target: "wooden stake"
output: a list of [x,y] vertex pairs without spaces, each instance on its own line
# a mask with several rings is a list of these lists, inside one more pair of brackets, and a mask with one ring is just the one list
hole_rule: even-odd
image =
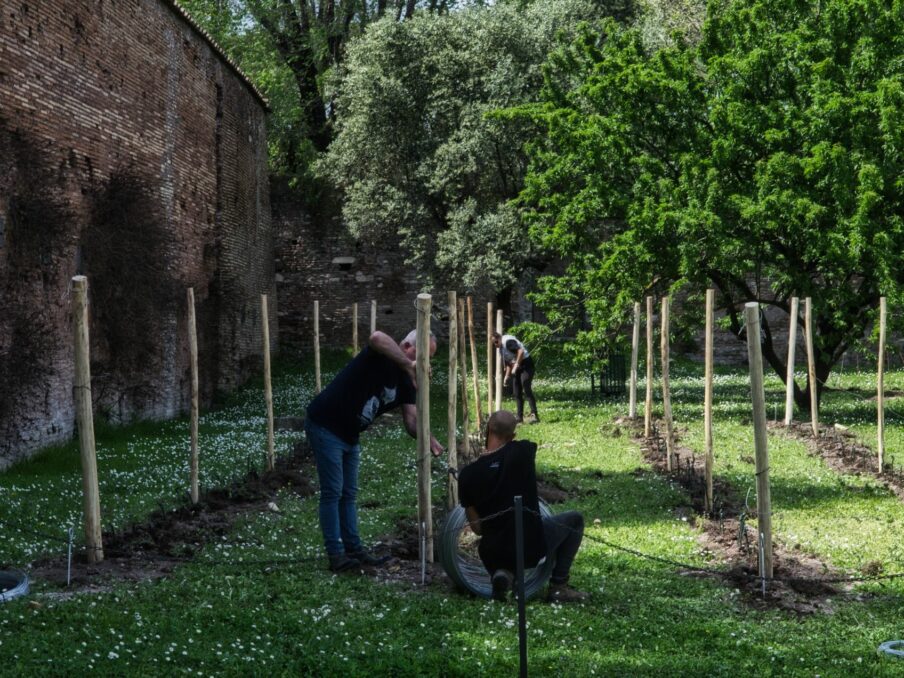
[[[469,439],[470,422],[469,417],[467,358],[467,350],[465,340],[465,332],[464,321],[466,308],[463,300],[459,300],[458,344],[461,381],[461,397],[463,430],[462,451],[462,457],[467,460],[470,454]],[[458,460],[456,456],[454,467],[458,467]],[[457,498],[457,481],[455,484]],[[450,461],[453,456],[450,452]],[[479,392],[478,394],[478,406],[479,404]]]
[[425,526],[424,546],[421,555],[428,562],[433,562],[433,531],[431,493],[431,442],[429,409],[430,397],[430,317],[432,298],[430,294],[419,294],[417,298],[416,357],[417,395],[416,399],[417,417],[417,476],[418,498],[418,522]]
[[199,390],[198,363],[198,352],[194,288],[188,288],[187,293],[188,325],[191,391],[190,420],[190,496],[192,504],[198,503],[199,499]]
[[808,367],[808,376],[810,392],[811,425],[814,438],[818,438],[818,408],[817,385],[815,369],[815,361],[813,343],[812,312],[812,306],[811,297],[805,298],[805,333]]
[[322,389],[321,376],[320,347],[319,316],[319,301],[315,300],[314,303],[314,347],[315,369],[315,383],[316,393],[320,393]]
[[74,383],[76,412],[79,437],[82,472],[84,522],[88,562],[98,563],[104,560],[101,526],[100,506],[93,418],[93,412],[91,388],[87,280],[86,276],[76,276],[72,278],[75,356],[75,376]]
[[789,322],[788,349],[788,353],[786,377],[786,391],[785,414],[784,425],[787,427],[791,425],[793,418],[795,376],[795,360],[797,332],[797,325],[799,310],[799,297],[793,297],[791,301],[791,306]]
[[883,295],[880,299],[880,311],[879,334],[877,388],[878,460],[878,473],[882,475],[884,468],[884,454],[885,448],[884,433],[885,429],[884,420],[884,377],[887,309],[886,299]]
[[468,296],[467,299],[468,323],[468,329],[470,348],[472,367],[472,377],[475,405],[476,421],[478,430],[482,424],[483,417],[479,381],[478,361],[475,338],[475,329],[472,297]]
[[764,537],[761,577],[771,578],[773,574],[771,518],[771,503],[769,477],[769,463],[762,356],[760,338],[759,304],[755,302],[745,304],[749,367],[752,401],[756,469],[758,530]]
[[358,303],[354,301],[352,311],[352,338],[353,354],[356,355],[359,351],[358,320]]
[[669,376],[669,349],[670,337],[669,320],[670,298],[666,296],[661,301],[661,366],[665,432],[666,443],[667,469],[672,471],[674,453],[673,446],[673,431]]
[[645,438],[649,439],[652,434],[652,412],[653,390],[653,297],[649,295],[646,299],[647,332],[646,330],[646,381],[645,404]]
[[[450,468],[455,468],[455,461],[457,446],[457,408],[459,347],[458,343],[459,331],[458,304],[456,292],[448,291],[449,323],[448,372],[447,452],[449,456]],[[448,474],[449,479],[447,496],[449,510],[457,506],[457,487],[451,474]]]
[[273,400],[271,373],[268,296],[262,293],[261,298],[264,377],[265,400],[267,416],[267,469],[273,471],[275,464],[274,423]]
[[712,414],[713,396],[713,347],[714,301],[715,290],[707,288],[705,306],[705,373],[704,406],[705,458],[704,457],[705,491],[705,512],[712,514],[713,510],[713,474],[714,460]]
[[637,376],[641,310],[639,301],[634,304],[634,319],[632,337],[631,369],[630,376],[629,409],[629,418],[633,420],[637,417]]
[[494,349],[492,341],[494,306],[492,302],[488,302],[487,305],[487,406],[487,418],[494,412],[493,406],[494,386]]
[[[497,352],[496,357],[495,384],[495,411],[499,411],[502,407],[503,383],[503,368],[504,364],[501,345]],[[503,309],[498,309],[496,315],[496,332],[502,336],[503,331]]]
[[377,327],[377,301],[372,299],[371,303],[370,324],[370,333],[371,335],[376,331]]

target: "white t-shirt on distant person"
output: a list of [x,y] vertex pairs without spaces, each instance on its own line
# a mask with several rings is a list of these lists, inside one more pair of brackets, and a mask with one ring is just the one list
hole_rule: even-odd
[[500,349],[505,364],[515,363],[518,351],[523,349],[523,359],[529,358],[530,354],[526,348],[517,338],[512,335],[502,335],[501,344]]

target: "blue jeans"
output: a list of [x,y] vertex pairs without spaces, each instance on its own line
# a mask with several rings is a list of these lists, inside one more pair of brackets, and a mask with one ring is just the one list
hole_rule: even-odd
[[360,457],[360,444],[350,445],[325,428],[309,420],[305,424],[306,435],[314,453],[320,486],[319,518],[328,555],[359,552],[362,548],[358,532],[356,499],[357,495],[357,482]]

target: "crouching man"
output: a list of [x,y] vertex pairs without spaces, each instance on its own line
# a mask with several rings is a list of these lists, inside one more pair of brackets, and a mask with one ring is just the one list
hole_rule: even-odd
[[486,451],[474,462],[459,472],[459,495],[472,528],[481,538],[478,549],[481,560],[491,576],[494,599],[504,600],[513,583],[516,559],[514,510],[514,497],[520,495],[525,509],[523,516],[524,538],[524,562],[526,568],[535,567],[543,557],[555,559],[546,599],[553,602],[580,602],[586,600],[587,595],[568,586],[570,569],[582,540],[584,522],[581,514],[573,511],[542,519],[539,510],[535,464],[537,445],[529,441],[514,441],[517,418],[510,412],[502,410],[491,415],[488,422]]

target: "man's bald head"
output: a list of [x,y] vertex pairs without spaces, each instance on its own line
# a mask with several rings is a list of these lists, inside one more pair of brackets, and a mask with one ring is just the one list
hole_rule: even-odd
[[487,429],[488,439],[495,439],[502,443],[506,443],[514,439],[517,422],[515,415],[508,411],[504,410],[499,410],[491,415],[488,420]]

